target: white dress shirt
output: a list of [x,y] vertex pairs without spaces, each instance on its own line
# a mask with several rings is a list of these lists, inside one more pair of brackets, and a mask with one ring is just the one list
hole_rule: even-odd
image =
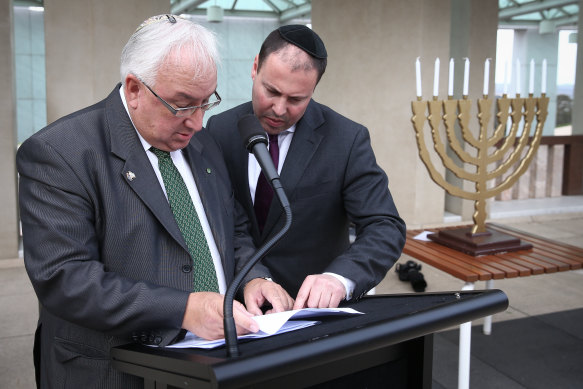
[[[280,174],[292,140],[295,129],[295,124],[292,127],[278,135],[279,155],[277,170],[278,174]],[[249,156],[248,167],[249,186],[250,188],[251,197],[255,202],[255,195],[258,179],[261,172],[261,168],[254,155],[252,152]]]

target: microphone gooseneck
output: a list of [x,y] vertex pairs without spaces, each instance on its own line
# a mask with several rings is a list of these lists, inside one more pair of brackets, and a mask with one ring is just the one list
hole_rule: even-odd
[[224,333],[228,357],[239,357],[236,328],[233,313],[233,307],[234,297],[243,279],[257,262],[264,257],[269,250],[285,235],[291,226],[292,216],[290,205],[286,195],[282,187],[275,167],[267,150],[267,137],[257,118],[253,114],[242,116],[238,123],[238,127],[244,142],[245,147],[249,152],[254,154],[260,165],[264,174],[271,185],[285,213],[285,223],[282,229],[260,247],[235,277],[233,281],[226,290],[224,301]]

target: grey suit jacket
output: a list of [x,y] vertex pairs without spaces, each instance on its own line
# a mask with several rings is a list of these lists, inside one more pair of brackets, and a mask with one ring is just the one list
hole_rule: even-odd
[[[293,139],[280,175],[282,185],[289,199],[293,218],[292,226],[287,234],[267,255],[258,268],[279,283],[295,298],[306,275],[332,271],[356,282],[353,299],[358,299],[382,280],[388,270],[400,256],[405,240],[405,224],[399,216],[388,188],[388,178],[376,162],[367,129],[312,100],[309,104],[303,117],[297,124]],[[255,243],[260,245],[282,228],[285,216],[278,201],[273,200],[262,235],[258,229],[248,184],[248,156],[237,128],[238,118],[252,112],[252,106],[250,102],[209,118],[207,129],[220,145],[235,189],[235,195],[245,208],[252,223]],[[349,226],[352,221],[356,229],[356,240],[352,245],[349,241]]]
[[[17,165],[20,176],[20,204],[26,268],[41,305],[36,351],[40,345],[40,366],[42,387],[101,388],[120,388],[141,387],[140,380],[112,370],[109,359],[109,350],[113,346],[134,340],[165,346],[179,334],[188,295],[192,289],[192,260],[160,185],[120,98],[118,85],[105,100],[53,123],[24,142],[17,153]],[[204,130],[195,135],[184,153],[189,162],[221,257],[227,284],[233,279],[236,261],[250,257],[254,251],[245,213],[235,201],[228,174],[216,144]]]

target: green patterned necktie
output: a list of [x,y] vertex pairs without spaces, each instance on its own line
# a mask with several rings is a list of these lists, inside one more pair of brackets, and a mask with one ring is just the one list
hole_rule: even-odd
[[153,147],[149,149],[157,156],[159,167],[163,180],[170,206],[182,234],[187,244],[189,251],[194,263],[194,282],[193,292],[208,291],[219,292],[217,278],[212,257],[197,213],[187,188],[178,170],[172,160],[169,152],[160,150]]

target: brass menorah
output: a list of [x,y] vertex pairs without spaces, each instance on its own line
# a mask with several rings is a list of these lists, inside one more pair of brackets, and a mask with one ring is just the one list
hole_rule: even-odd
[[[523,98],[518,94],[513,98],[508,98],[506,94],[497,100],[497,124],[491,136],[488,136],[491,114],[492,100],[485,95],[477,101],[478,111],[479,132],[476,138],[470,129],[470,115],[471,101],[465,96],[461,99],[454,99],[450,96],[447,100],[439,100],[435,97],[429,101],[422,101],[421,97],[412,102],[413,122],[420,157],[427,169],[432,180],[452,195],[474,201],[473,227],[440,231],[429,236],[430,239],[473,255],[489,254],[504,251],[512,251],[531,248],[530,244],[522,244],[519,239],[488,230],[486,226],[486,200],[511,187],[527,169],[539,146],[547,113],[549,98],[543,93],[537,99],[530,92],[527,98]],[[425,140],[423,128],[426,118],[429,123],[436,153],[445,167],[460,179],[475,183],[475,192],[469,192],[447,181],[437,170],[431,159]],[[475,166],[475,172],[469,171],[462,166],[457,165],[448,154],[439,130],[442,120],[449,146],[464,164]],[[515,168],[499,184],[487,185],[508,172],[513,167]],[[456,120],[459,125],[464,143],[456,136],[455,129]],[[510,116],[512,126],[506,135],[506,128]],[[476,153],[471,153],[466,150],[466,145],[473,147]],[[532,139],[529,139],[533,125],[535,129]],[[519,136],[520,123],[524,123],[522,132]],[[497,166],[491,170],[487,170],[491,164]],[[496,150],[489,154],[490,149]]]

